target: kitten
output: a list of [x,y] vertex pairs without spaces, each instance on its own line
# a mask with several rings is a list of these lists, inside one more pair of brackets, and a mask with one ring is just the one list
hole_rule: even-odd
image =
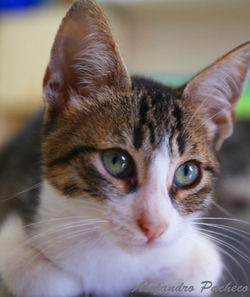
[[[196,76],[184,86],[177,88],[167,87],[157,82],[139,77],[130,77],[113,36],[109,23],[98,5],[90,0],[76,2],[64,18],[57,34],[44,80],[44,92],[45,110],[34,117],[17,139],[4,150],[1,159],[1,184],[6,185],[7,193],[13,186],[13,193],[26,186],[32,191],[20,193],[17,199],[3,201],[3,221],[0,233],[0,272],[5,284],[14,295],[20,297],[66,297],[89,293],[99,296],[118,297],[130,292],[146,281],[172,286],[182,283],[193,286],[194,290],[189,296],[200,295],[200,283],[205,280],[217,283],[221,277],[223,264],[219,253],[215,245],[195,229],[192,219],[207,209],[219,167],[217,154],[223,142],[232,132],[236,105],[240,97],[250,63],[250,42],[238,47]],[[20,182],[14,185],[10,178],[13,173]],[[42,126],[42,143],[38,136]],[[209,290],[201,295],[209,295]]]

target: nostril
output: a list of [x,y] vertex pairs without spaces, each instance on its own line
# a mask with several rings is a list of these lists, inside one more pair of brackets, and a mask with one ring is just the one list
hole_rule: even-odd
[[144,224],[140,219],[138,222],[138,224],[142,232],[148,237],[148,236],[150,232],[150,228]]

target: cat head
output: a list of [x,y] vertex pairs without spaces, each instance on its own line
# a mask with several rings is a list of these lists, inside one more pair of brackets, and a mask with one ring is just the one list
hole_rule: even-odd
[[98,216],[109,222],[105,227],[108,235],[117,243],[121,244],[129,241],[133,245],[145,245],[162,240],[169,240],[174,236],[177,225],[184,226],[185,218],[199,213],[207,208],[219,167],[217,154],[223,142],[232,132],[236,105],[240,97],[250,62],[250,42],[238,47],[190,80],[186,85],[178,88],[169,87],[151,80],[129,76],[108,22],[99,6],[91,0],[76,2],[63,20],[55,40],[44,81],[44,98],[46,106],[44,123],[43,150],[44,173],[46,178],[53,187],[73,205],[78,200],[79,213],[93,215],[86,207],[90,203],[98,209]]

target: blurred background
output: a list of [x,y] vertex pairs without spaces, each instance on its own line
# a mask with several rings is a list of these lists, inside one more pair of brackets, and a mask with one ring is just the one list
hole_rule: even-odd
[[[102,0],[98,0],[99,4],[103,7],[111,22],[127,65],[130,72],[146,75],[171,84],[180,84],[225,53],[240,44],[250,40],[250,0]],[[42,106],[42,82],[45,69],[49,59],[50,50],[57,30],[61,20],[72,2],[68,0],[0,0],[0,148],[18,130],[30,114]],[[223,181],[218,186],[218,198],[224,206],[234,208],[234,212],[238,212],[243,217],[249,217],[250,191],[250,100],[250,84],[249,79],[237,112],[237,123],[234,135],[225,145],[222,155],[222,175]]]
[[[240,44],[250,40],[250,0],[244,0],[97,0],[104,9],[110,20],[130,73],[142,74],[174,85],[180,84],[227,52]],[[64,0],[0,0],[0,148],[11,138],[31,114],[42,106],[42,83],[44,72],[48,62],[52,43],[61,20],[72,2]],[[233,136],[226,142],[221,153],[222,167],[221,175],[215,195],[218,205],[214,204],[213,212],[214,216],[231,216],[250,221],[250,83],[248,79],[237,113],[237,122]],[[242,261],[246,273],[250,276],[249,263]],[[249,231],[249,225],[241,224],[240,228],[245,228]],[[249,255],[249,249],[244,251]],[[237,241],[242,241],[240,236]]]

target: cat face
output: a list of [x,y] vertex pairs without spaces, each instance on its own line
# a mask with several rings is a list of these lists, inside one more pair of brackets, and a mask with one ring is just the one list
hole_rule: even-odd
[[[139,237],[138,241],[144,243],[146,239],[152,239],[167,230],[175,215],[179,214],[184,215],[206,209],[209,194],[212,189],[214,177],[218,166],[211,143],[208,138],[204,138],[205,127],[201,127],[197,135],[192,135],[188,130],[182,135],[191,115],[183,108],[181,95],[176,90],[172,90],[157,83],[134,77],[132,90],[125,94],[110,94],[105,96],[99,104],[91,104],[83,109],[71,108],[65,112],[66,118],[58,119],[58,126],[49,132],[44,143],[44,152],[46,159],[45,173],[50,182],[64,195],[73,199],[86,199],[86,195],[96,203],[103,206],[103,219],[110,219],[110,228],[116,230],[127,243],[132,236]],[[183,163],[186,167],[188,178],[193,167],[197,166],[197,172],[193,182],[182,185],[180,184],[185,175]],[[197,118],[190,126],[191,130],[203,124]],[[123,162],[126,167],[123,175],[115,174],[113,169],[121,170]],[[180,172],[179,177],[180,182],[176,181],[178,167]],[[120,156],[124,158],[124,162],[118,160]]]
[[206,209],[218,170],[217,153],[223,141],[231,133],[235,106],[240,96],[250,58],[249,43],[233,51],[180,88],[171,88],[150,80],[129,76],[118,49],[107,20],[98,6],[93,1],[80,1],[75,4],[64,19],[57,35],[44,81],[44,96],[46,104],[43,144],[44,174],[48,181],[63,195],[69,199],[81,201],[84,209],[86,201],[90,202],[100,211],[95,215],[109,222],[103,227],[107,233],[119,245],[143,246],[173,240],[185,225],[185,218],[192,214],[197,214]]

